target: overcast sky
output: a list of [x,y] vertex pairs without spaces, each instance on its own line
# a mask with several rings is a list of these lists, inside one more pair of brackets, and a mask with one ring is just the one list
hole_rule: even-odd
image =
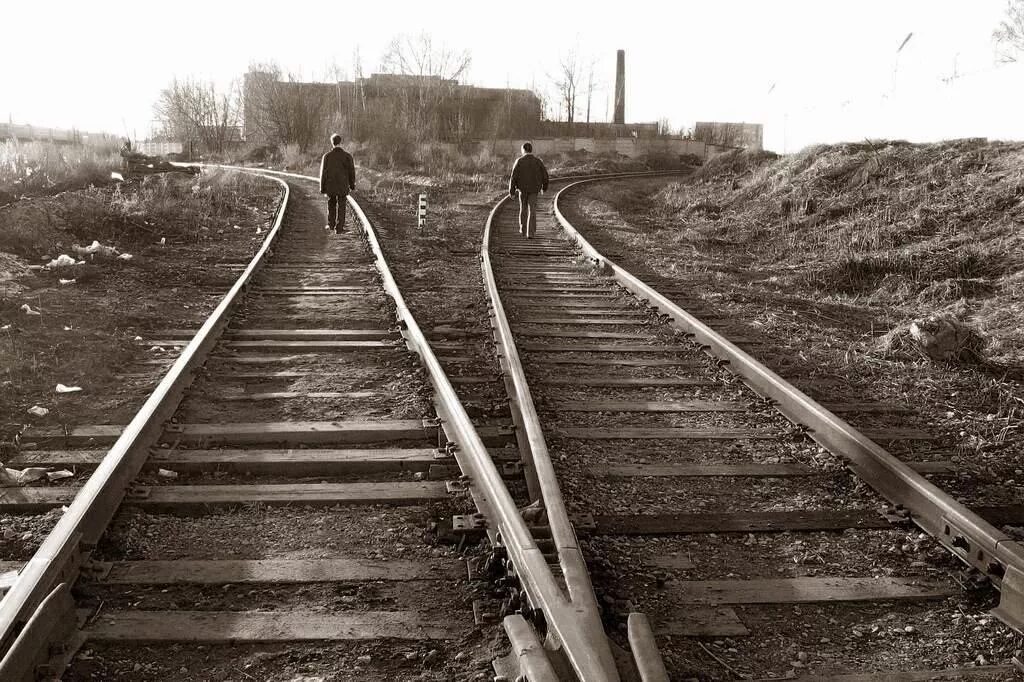
[[[604,90],[595,95],[592,116],[599,121],[609,115],[616,49],[626,49],[627,121],[669,120],[675,128],[706,120],[763,121],[767,148],[794,151],[808,144],[882,136],[920,141],[969,136],[1024,140],[1024,65],[997,66],[990,36],[1005,11],[1005,0],[863,0],[856,2],[781,0],[632,1],[617,4],[592,2],[411,2],[386,0],[374,2],[179,0],[169,3],[52,0],[45,3],[11,2],[1,13],[6,25],[0,45],[0,116],[20,123],[146,135],[151,127],[153,101],[173,76],[194,76],[226,83],[242,75],[250,62],[272,60],[311,79],[325,75],[332,61],[352,75],[352,55],[358,46],[366,74],[377,69],[383,50],[394,35],[427,31],[437,43],[472,52],[472,66],[467,80],[475,85],[549,88],[561,55],[574,46],[595,61]],[[913,36],[898,55],[897,48],[911,31]]]

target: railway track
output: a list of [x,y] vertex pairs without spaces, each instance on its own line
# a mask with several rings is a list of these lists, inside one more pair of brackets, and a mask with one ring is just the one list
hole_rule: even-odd
[[252,263],[229,266],[240,271],[239,281],[202,329],[163,329],[150,344],[180,351],[172,366],[153,365],[154,372],[168,372],[130,425],[80,425],[62,432],[35,431],[25,436],[38,447],[24,450],[12,465],[96,469],[85,486],[26,487],[0,490],[0,508],[7,512],[38,513],[69,505],[56,529],[29,564],[3,567],[22,571],[0,605],[0,621],[4,626],[2,680],[59,675],[70,660],[65,679],[252,679],[290,673],[364,679],[476,679],[493,657],[473,616],[474,596],[459,552],[422,542],[433,521],[476,512],[459,479],[454,443],[479,453],[508,444],[512,430],[495,426],[472,427],[395,284],[369,221],[355,203],[349,231],[339,238],[325,232],[322,202],[305,179],[289,178],[286,199],[270,237]]
[[[692,299],[687,292],[657,293],[594,250],[562,213],[575,185],[541,198],[538,236],[528,241],[518,233],[516,208],[505,199],[494,208],[485,231],[484,270],[496,311],[495,335],[503,363],[521,366],[515,411],[534,421],[533,456],[549,462],[577,532],[610,637],[625,648],[630,643],[630,612],[647,613],[670,679],[776,679],[782,677],[831,680],[1012,679],[1021,672],[1009,662],[1020,637],[987,612],[996,595],[979,586],[991,581],[1004,589],[995,614],[1018,629],[1022,610],[1016,590],[1020,546],[997,527],[1022,520],[1019,506],[967,510],[933,484],[956,474],[955,465],[941,457],[915,458],[911,444],[930,438],[929,433],[901,427],[901,409],[881,403],[816,405],[750,357],[768,338],[726,338],[697,319],[711,311],[684,311],[671,301]],[[852,417],[870,426],[857,433],[835,415]],[[902,462],[877,445],[905,454]]]
[[[353,207],[361,230],[338,239],[323,232],[322,210],[305,177],[281,174],[292,199],[252,264],[238,264],[239,280],[201,330],[165,329],[153,343],[181,350],[143,409],[129,425],[96,425],[29,435],[38,445],[14,464],[96,468],[86,486],[8,489],[0,493],[1,508],[31,513],[68,505],[55,529],[0,602],[3,680],[57,675],[71,659],[67,678],[251,679],[284,673],[360,679],[486,679],[496,641],[485,622],[501,622],[513,650],[493,666],[506,679],[652,680],[805,677],[812,679],[1012,679],[1013,633],[985,614],[994,593],[966,588],[989,579],[1003,590],[995,615],[1019,628],[1021,551],[997,526],[1024,519],[1017,507],[967,511],[926,480],[956,472],[942,459],[898,461],[832,414],[872,415],[874,439],[895,445],[928,436],[902,427],[887,405],[815,405],[744,354],[764,339],[725,338],[597,253],[545,196],[539,238],[527,241],[515,234],[513,213],[503,200],[489,217],[480,257],[499,371],[478,326],[461,319],[421,330],[391,273],[372,222],[389,220],[386,209]],[[424,531],[471,543],[486,534],[491,552],[466,566],[457,552],[423,543]],[[449,294],[403,286],[419,306],[445,307]],[[869,675],[918,669],[908,677]],[[959,576],[954,556],[974,570]]]

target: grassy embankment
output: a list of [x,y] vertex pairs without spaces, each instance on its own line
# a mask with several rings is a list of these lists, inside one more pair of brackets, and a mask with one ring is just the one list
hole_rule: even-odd
[[976,326],[990,341],[985,357],[996,362],[1021,363],[1024,356],[1024,145],[969,140],[926,145],[891,142],[812,147],[794,156],[776,158],[768,154],[735,154],[713,160],[696,173],[691,183],[669,185],[653,197],[657,212],[673,221],[675,228],[658,235],[668,246],[714,252],[742,250],[744,259],[778,289],[829,301],[880,306],[908,319],[936,312],[949,312]]
[[111,182],[110,172],[121,170],[121,160],[116,145],[91,146],[73,145],[64,146],[46,142],[17,142],[8,140],[0,143],[0,207],[24,196],[39,196],[87,187],[91,185],[102,186]]

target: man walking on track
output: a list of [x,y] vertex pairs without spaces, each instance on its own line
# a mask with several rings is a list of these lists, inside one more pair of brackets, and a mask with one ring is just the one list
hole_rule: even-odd
[[341,147],[342,137],[335,133],[331,138],[333,149],[324,155],[322,159],[320,177],[320,192],[328,196],[328,221],[326,229],[333,230],[339,234],[344,231],[346,212],[347,195],[356,188],[354,161],[352,155]]
[[519,218],[520,232],[527,238],[532,238],[536,231],[536,217],[538,192],[547,192],[549,181],[548,172],[542,161],[532,154],[532,145],[529,141],[522,145],[523,154],[516,161],[512,170],[509,187],[509,195],[514,198],[518,190],[520,206]]

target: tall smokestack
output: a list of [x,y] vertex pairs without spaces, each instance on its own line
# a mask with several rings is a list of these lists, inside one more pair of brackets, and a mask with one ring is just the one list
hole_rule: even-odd
[[625,124],[625,50],[617,50],[617,57],[616,78],[615,91],[615,103],[613,123],[620,124]]

